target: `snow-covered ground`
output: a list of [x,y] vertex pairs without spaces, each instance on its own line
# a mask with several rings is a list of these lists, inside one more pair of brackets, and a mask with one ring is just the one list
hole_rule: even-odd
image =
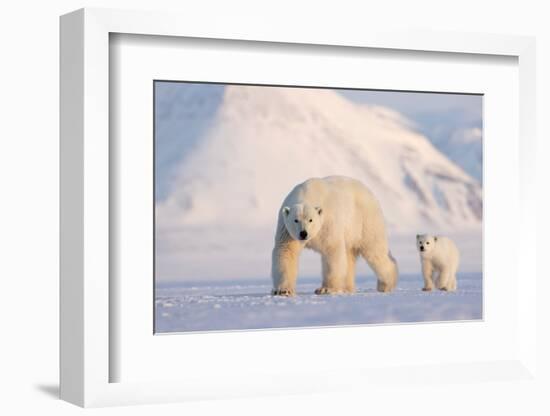
[[370,324],[472,320],[482,318],[482,273],[458,273],[458,290],[453,293],[439,291],[421,292],[422,278],[419,274],[401,276],[397,289],[390,294],[378,293],[375,289],[375,280],[373,276],[357,278],[358,292],[353,295],[314,295],[312,291],[320,285],[320,279],[300,279],[298,286],[298,296],[290,298],[270,296],[271,285],[269,279],[194,283],[156,284],[156,333],[199,331],[232,330]]

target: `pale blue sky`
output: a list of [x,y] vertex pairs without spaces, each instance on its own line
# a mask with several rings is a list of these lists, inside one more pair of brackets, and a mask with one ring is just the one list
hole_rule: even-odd
[[434,114],[456,111],[462,113],[472,119],[480,119],[482,107],[482,95],[455,94],[435,93],[401,92],[387,91],[351,90],[340,90],[341,94],[354,101],[385,106],[389,107],[408,116],[413,118],[419,114],[425,114],[429,113]]

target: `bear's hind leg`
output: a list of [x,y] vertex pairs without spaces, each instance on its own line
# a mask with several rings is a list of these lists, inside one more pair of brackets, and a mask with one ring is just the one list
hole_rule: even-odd
[[355,293],[355,270],[357,254],[353,251],[348,251],[347,264],[347,273],[345,279],[345,284],[344,291],[347,293]]
[[377,277],[377,290],[380,292],[390,292],[396,287],[398,275],[398,270],[397,265],[390,253],[378,254],[364,252],[363,256],[371,268],[375,273]]
[[322,265],[323,277],[322,286],[315,290],[315,294],[328,294],[343,293],[348,271],[348,256],[345,249],[345,247],[342,243],[342,245],[335,247],[322,255]]
[[449,270],[441,270],[440,276],[438,282],[438,287],[440,290],[447,291],[452,291],[456,289],[456,283],[453,283],[453,276]]

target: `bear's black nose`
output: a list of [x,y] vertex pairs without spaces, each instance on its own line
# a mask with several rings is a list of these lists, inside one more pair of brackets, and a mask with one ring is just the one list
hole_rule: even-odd
[[300,234],[299,233],[301,239],[306,239],[308,234],[307,231],[303,230],[305,231],[301,231]]
[[420,251],[424,251],[424,246],[421,246],[420,249]]

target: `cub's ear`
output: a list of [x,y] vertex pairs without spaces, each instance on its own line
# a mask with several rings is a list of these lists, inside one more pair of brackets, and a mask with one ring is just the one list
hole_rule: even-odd
[[419,239],[420,237],[420,236],[418,233],[416,236],[417,241]]
[[319,215],[323,214],[322,213],[322,208],[320,207],[315,207],[315,208]]
[[283,215],[288,216],[289,212],[290,212],[290,208],[288,206],[284,206],[286,207],[283,207],[282,212]]

